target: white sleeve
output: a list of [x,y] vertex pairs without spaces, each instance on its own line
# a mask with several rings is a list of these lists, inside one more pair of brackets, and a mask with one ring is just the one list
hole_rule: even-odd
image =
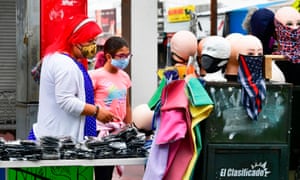
[[54,69],[56,70],[55,75],[55,95],[56,101],[59,105],[64,111],[69,112],[75,115],[79,115],[83,111],[85,103],[85,96],[84,81],[83,76],[81,71],[78,67],[76,63],[75,63],[68,57],[64,57],[70,59],[66,60],[56,60],[56,65],[58,66]]

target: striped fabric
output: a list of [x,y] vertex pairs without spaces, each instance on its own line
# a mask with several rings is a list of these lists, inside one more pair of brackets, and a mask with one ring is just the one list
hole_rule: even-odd
[[263,56],[257,56],[239,55],[239,60],[238,79],[242,86],[242,95],[241,100],[244,107],[245,107],[249,117],[253,120],[257,120],[258,116],[262,109],[262,103],[266,96],[266,89],[265,82],[263,78],[262,66],[263,60]]

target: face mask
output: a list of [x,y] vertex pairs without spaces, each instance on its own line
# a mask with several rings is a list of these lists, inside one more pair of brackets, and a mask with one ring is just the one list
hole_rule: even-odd
[[176,61],[176,59],[175,61],[173,57],[171,57],[171,66],[174,66],[178,63],[180,63]]
[[208,55],[202,55],[201,60],[201,67],[203,67],[207,73],[213,73],[225,68],[227,63],[228,63],[228,59],[224,59],[214,58]]
[[299,56],[300,50],[299,51],[300,45],[300,28],[295,29],[291,29],[290,27],[285,26],[281,23],[275,19],[274,22],[275,26],[275,30],[280,47],[279,52],[280,50],[280,54],[287,56],[289,60],[293,63],[300,63],[300,54]]
[[[174,66],[177,64],[179,64],[186,65],[187,63],[187,61],[183,59],[183,58],[179,56],[175,53],[172,52],[171,55],[171,65]],[[178,57],[176,58],[180,60],[178,61],[173,57]]]
[[85,58],[92,59],[96,54],[97,48],[95,43],[91,43],[91,44],[83,46],[80,48],[82,54]]
[[239,71],[243,69],[245,72],[245,69],[249,70],[250,75],[251,74],[253,82],[254,81],[264,78],[263,77],[263,71],[262,66],[263,68],[263,62],[264,56],[260,56],[242,55],[240,54],[238,59],[239,63]]
[[111,64],[112,65],[115,67],[119,68],[120,69],[124,69],[128,66],[129,62],[129,58],[124,58],[126,59],[121,59],[115,60],[117,59],[112,59]]

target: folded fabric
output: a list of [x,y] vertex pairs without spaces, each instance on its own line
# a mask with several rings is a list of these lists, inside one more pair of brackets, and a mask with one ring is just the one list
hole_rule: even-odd
[[155,107],[160,100],[163,88],[166,86],[167,82],[166,78],[162,78],[160,83],[158,87],[151,98],[150,99],[148,103],[149,108],[152,110],[154,110]]
[[199,159],[200,154],[202,150],[202,141],[201,137],[200,124],[197,125],[197,126],[193,128],[193,135],[192,135],[194,142],[194,153],[192,158],[183,177],[184,180],[193,180],[194,178],[194,171],[198,169],[194,168],[196,167],[197,162]]
[[161,121],[159,129],[157,131],[155,144],[161,144],[159,145],[169,144],[169,149],[168,160],[167,165],[163,179],[165,180],[182,179],[188,165],[193,155],[194,150],[193,141],[191,135],[191,121],[188,106],[188,99],[186,95],[185,88],[185,80],[176,80],[171,82],[163,89],[161,101]]
[[178,72],[176,68],[171,68],[173,69],[168,69],[164,71],[164,78],[167,79],[167,82],[170,82],[174,80],[178,80],[179,78]]
[[191,104],[190,103],[189,108],[191,114],[192,122],[191,129],[194,148],[195,150],[193,154],[192,158],[184,175],[183,179],[188,180],[188,179],[192,179],[194,170],[199,156],[202,149],[202,144],[200,128],[200,122],[205,119],[209,116],[213,109],[213,105],[205,105],[197,107]]
[[155,143],[158,144],[165,144],[172,143],[175,141],[182,139],[186,136],[187,129],[186,118],[186,112],[179,108],[177,108],[173,110],[162,110],[161,115],[161,126],[158,130],[157,138]]
[[161,104],[161,125],[158,131],[157,138],[155,144],[163,144],[173,142],[182,138],[184,138],[187,130],[186,121],[186,115],[184,110],[188,105],[188,100],[185,94],[185,80],[177,80],[170,83],[164,87],[162,95]]
[[178,66],[173,66],[162,69],[159,69],[157,72],[157,74],[160,80],[161,79],[164,77],[164,73],[166,70],[170,70],[173,69],[177,71],[179,76],[179,79],[182,79],[180,80],[184,79],[185,75],[186,75],[186,71],[187,67],[185,65],[182,65]]
[[198,78],[195,78],[193,77],[189,79],[187,83],[187,88],[188,96],[190,101],[194,106],[198,106],[210,104],[214,104],[213,103],[207,92]]
[[168,161],[166,171],[163,179],[166,180],[183,179],[185,173],[193,156],[193,154],[195,150],[194,148],[192,135],[191,128],[191,122],[190,115],[188,112],[188,108],[185,109],[186,113],[186,116],[187,132],[185,137],[184,138],[169,144],[169,150]]

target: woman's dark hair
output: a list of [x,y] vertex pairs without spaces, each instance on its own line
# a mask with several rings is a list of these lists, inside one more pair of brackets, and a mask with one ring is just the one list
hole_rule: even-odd
[[114,57],[117,51],[125,46],[125,47],[129,47],[129,46],[127,42],[124,38],[117,36],[113,36],[106,40],[106,41],[103,48],[104,54],[110,53],[109,54],[113,57]]

